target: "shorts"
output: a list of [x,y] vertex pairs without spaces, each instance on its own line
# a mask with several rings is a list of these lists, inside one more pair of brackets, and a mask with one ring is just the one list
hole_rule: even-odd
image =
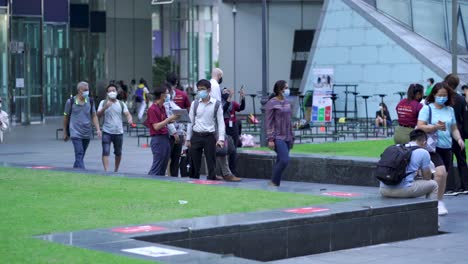
[[122,155],[123,135],[124,134],[109,134],[105,132],[103,132],[102,137],[102,156],[109,156],[110,154],[110,146],[112,142],[114,149],[114,155],[116,156],[120,156]]
[[436,152],[429,152],[430,154],[431,161],[432,161],[435,167],[444,166],[444,163],[440,155]]

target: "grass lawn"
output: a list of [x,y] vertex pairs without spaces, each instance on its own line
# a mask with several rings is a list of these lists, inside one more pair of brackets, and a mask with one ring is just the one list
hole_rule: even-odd
[[[393,139],[387,139],[385,140],[370,140],[364,141],[342,142],[335,142],[316,144],[295,144],[293,149],[291,153],[321,154],[345,156],[376,157],[377,159],[380,155],[386,148],[394,143]],[[269,150],[266,148],[255,148],[261,150]]]
[[[0,258],[3,263],[149,263],[145,261],[95,251],[61,245],[31,238],[35,235],[84,229],[102,228],[123,225],[139,224],[174,219],[262,210],[276,208],[293,207],[324,203],[343,201],[343,199],[328,197],[321,197],[298,194],[239,189],[166,182],[144,179],[134,179],[82,174],[0,167],[0,235]],[[189,204],[179,205],[178,200],[186,200]]]

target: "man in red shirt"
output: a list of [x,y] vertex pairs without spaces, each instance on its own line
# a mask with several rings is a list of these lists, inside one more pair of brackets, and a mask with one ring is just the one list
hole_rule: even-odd
[[171,98],[173,98],[174,103],[175,103],[182,109],[187,109],[187,111],[190,107],[190,102],[187,95],[184,91],[177,89],[178,82],[178,78],[176,74],[175,73],[171,73],[166,76],[166,81],[171,85],[172,91]]
[[164,176],[165,174],[170,156],[170,140],[167,125],[179,118],[179,116],[175,115],[168,117],[164,106],[165,99],[169,91],[162,87],[157,88],[154,93],[154,102],[147,112],[147,118],[144,124],[149,127],[151,139],[151,148],[153,156],[153,161],[152,166],[148,174],[151,175],[155,175]]

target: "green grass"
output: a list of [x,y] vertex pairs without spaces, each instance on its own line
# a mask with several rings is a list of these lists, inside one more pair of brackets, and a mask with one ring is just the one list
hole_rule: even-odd
[[[299,194],[261,191],[155,181],[146,179],[137,179],[110,177],[93,175],[0,167],[0,235],[0,256],[3,263],[149,263],[145,261],[89,250],[61,245],[31,238],[35,235],[78,230],[110,227],[120,225],[140,224],[165,220],[243,212],[343,201],[343,199],[328,197],[321,197]],[[185,200],[189,203],[181,206],[177,200]]]
[[[292,148],[292,153],[311,154],[321,154],[343,156],[375,157],[378,158],[385,148],[395,143],[392,138],[386,140],[372,140],[364,141],[342,142],[325,143],[317,144],[295,144],[293,150]],[[269,150],[266,148],[254,148],[260,150]]]

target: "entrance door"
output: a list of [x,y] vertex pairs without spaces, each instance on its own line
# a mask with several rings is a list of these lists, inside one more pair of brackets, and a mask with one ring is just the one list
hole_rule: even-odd
[[40,18],[31,18],[13,17],[11,23],[11,41],[10,45],[11,57],[11,76],[13,100],[13,107],[12,118],[13,122],[24,124],[38,123],[43,121],[42,71],[41,40],[41,22]]

